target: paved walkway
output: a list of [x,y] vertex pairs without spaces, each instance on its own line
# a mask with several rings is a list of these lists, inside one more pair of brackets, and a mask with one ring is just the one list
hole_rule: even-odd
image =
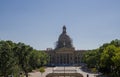
[[[55,73],[57,72],[61,73],[65,73],[64,72],[64,68],[66,71],[65,72],[68,73],[76,72],[77,70],[77,73],[81,73],[84,77],[88,77],[87,76],[88,73],[89,77],[95,77],[96,74],[90,73],[85,72],[80,69],[80,67],[74,67],[70,66],[72,67],[64,67],[66,68],[62,67],[57,67],[51,68],[53,67],[48,67],[46,68],[44,73],[41,75],[41,73],[36,71],[31,73],[29,73],[29,77],[44,77],[49,73],[53,73],[53,69]],[[69,71],[67,71],[68,69]],[[72,71],[70,71],[70,70],[71,70]]]

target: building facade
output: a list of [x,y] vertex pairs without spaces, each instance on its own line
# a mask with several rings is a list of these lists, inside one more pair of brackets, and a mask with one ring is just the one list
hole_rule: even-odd
[[67,27],[63,26],[62,33],[60,35],[56,44],[56,46],[54,50],[48,48],[45,52],[49,55],[50,59],[48,63],[48,65],[52,65],[50,66],[57,65],[80,65],[82,60],[82,57],[85,52],[85,50],[75,50],[75,48],[73,46],[71,38],[67,35],[66,28]]

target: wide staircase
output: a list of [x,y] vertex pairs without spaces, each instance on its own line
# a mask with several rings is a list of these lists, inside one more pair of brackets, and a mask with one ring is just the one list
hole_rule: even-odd
[[47,74],[46,77],[83,77],[83,75],[79,73],[78,72],[76,68],[74,67],[55,67],[54,69],[53,67],[52,73]]

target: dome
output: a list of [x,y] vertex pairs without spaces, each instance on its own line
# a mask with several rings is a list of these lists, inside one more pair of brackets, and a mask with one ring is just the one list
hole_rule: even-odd
[[67,35],[66,28],[67,27],[63,26],[63,31],[60,35],[58,39],[57,44],[55,49],[63,48],[64,47],[69,48],[73,48],[72,43],[72,42],[71,38]]

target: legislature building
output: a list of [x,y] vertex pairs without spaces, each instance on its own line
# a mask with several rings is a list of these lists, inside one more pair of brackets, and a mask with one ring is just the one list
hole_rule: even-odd
[[52,65],[50,66],[57,65],[80,65],[81,63],[82,58],[83,54],[85,51],[86,50],[75,50],[75,48],[73,46],[71,38],[67,35],[66,28],[66,26],[63,26],[62,32],[59,37],[57,42],[56,45],[55,49],[47,48],[47,50],[45,52],[49,55],[50,59],[48,63],[48,65]]

